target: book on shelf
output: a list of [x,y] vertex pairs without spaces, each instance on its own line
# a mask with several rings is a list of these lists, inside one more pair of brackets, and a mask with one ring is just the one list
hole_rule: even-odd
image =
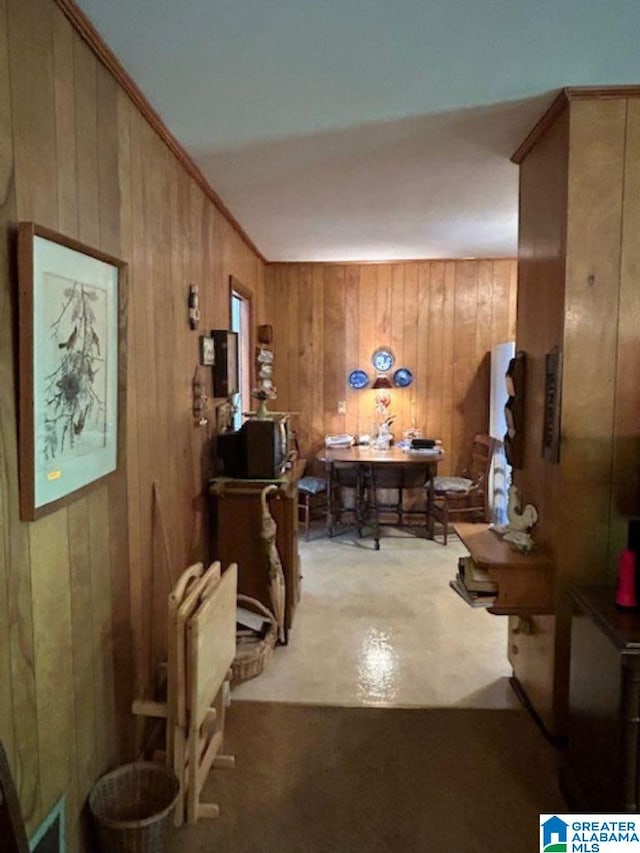
[[457,594],[461,596],[466,603],[473,607],[489,608],[493,606],[497,593],[492,594],[487,592],[481,593],[473,592],[468,589],[459,576],[449,582],[450,586]]
[[458,576],[469,592],[497,594],[497,583],[491,579],[487,571],[479,567],[470,556],[459,558],[458,565]]

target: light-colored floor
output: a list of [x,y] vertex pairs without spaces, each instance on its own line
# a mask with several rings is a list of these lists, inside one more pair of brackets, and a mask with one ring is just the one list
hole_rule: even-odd
[[261,676],[233,687],[232,699],[355,706],[510,708],[519,706],[508,680],[511,670],[507,660],[507,619],[468,606],[449,587],[449,580],[455,576],[458,556],[467,553],[455,536],[450,538],[448,547],[394,528],[385,528],[380,550],[375,552],[371,538],[359,540],[350,530],[330,540],[316,527],[309,542],[300,541],[302,568],[302,597],[296,612],[288,647],[277,647]]

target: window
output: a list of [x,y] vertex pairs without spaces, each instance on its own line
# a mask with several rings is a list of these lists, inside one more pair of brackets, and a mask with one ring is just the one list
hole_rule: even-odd
[[235,403],[236,407],[233,426],[237,430],[241,425],[243,420],[242,413],[250,410],[251,406],[251,292],[234,277],[230,276],[231,325],[231,330],[238,333],[239,373],[239,394]]

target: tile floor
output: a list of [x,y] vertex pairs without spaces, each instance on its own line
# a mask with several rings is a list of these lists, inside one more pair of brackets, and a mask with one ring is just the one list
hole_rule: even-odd
[[507,619],[467,606],[449,587],[449,580],[455,576],[458,556],[467,552],[454,536],[447,547],[396,528],[385,528],[380,550],[375,552],[371,539],[358,540],[349,530],[330,540],[323,535],[323,528],[317,527],[310,542],[301,541],[302,592],[288,646],[276,648],[261,676],[233,687],[232,700],[275,701],[352,706],[510,708],[519,704],[509,684],[510,667],[507,660]]

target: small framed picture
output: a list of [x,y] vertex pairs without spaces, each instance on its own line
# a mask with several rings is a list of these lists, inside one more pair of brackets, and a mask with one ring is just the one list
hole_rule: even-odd
[[200,364],[204,366],[213,366],[215,362],[214,349],[214,341],[212,336],[208,335],[200,335]]

